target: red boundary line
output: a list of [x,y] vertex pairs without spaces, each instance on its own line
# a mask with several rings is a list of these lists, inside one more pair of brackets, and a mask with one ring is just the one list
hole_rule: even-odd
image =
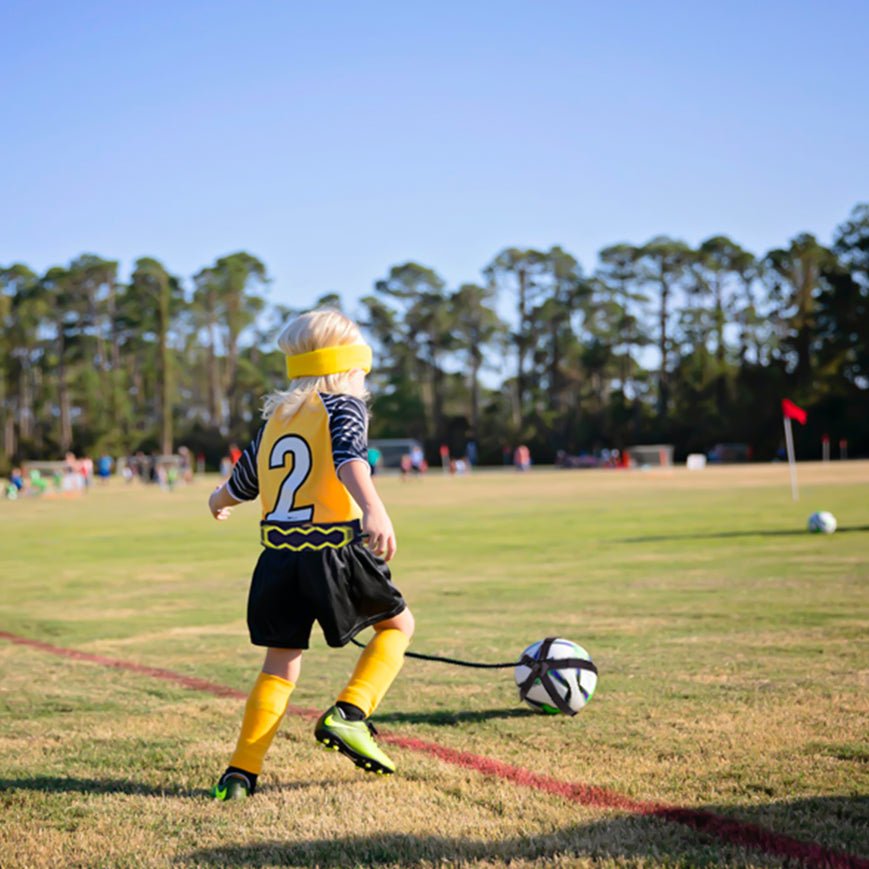
[[[604,788],[562,781],[493,759],[418,739],[380,731],[382,742],[434,757],[446,763],[564,798],[570,801],[598,808],[615,809],[681,824],[700,832],[742,847],[760,850],[768,854],[799,861],[807,865],[835,869],[869,869],[869,861],[858,856],[830,849],[818,844],[797,840],[759,826],[702,810],[635,799]],[[0,638],[58,656],[149,676],[220,697],[245,699],[247,694],[230,687],[163,669],[66,648],[0,630]],[[305,717],[316,717],[318,710],[293,708],[291,713]]]

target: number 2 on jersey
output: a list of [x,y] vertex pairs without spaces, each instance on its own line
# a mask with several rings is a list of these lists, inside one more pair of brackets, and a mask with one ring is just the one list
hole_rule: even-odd
[[292,468],[281,483],[274,509],[264,517],[270,521],[295,522],[311,522],[314,510],[313,506],[295,507],[294,502],[297,491],[307,478],[311,470],[312,458],[310,447],[304,439],[296,435],[285,435],[276,440],[269,456],[269,468],[273,470],[285,467],[287,456],[292,454]]

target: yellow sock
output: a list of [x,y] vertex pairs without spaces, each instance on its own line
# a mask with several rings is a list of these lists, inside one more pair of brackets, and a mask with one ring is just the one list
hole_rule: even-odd
[[264,757],[273,739],[286,708],[295,684],[277,676],[261,672],[247,700],[241,731],[235,751],[230,761],[231,765],[257,775],[261,772]]
[[349,683],[337,698],[340,701],[352,704],[363,710],[367,717],[371,715],[383,698],[402,666],[405,652],[409,644],[409,639],[405,633],[396,629],[388,629],[376,633],[361,654]]

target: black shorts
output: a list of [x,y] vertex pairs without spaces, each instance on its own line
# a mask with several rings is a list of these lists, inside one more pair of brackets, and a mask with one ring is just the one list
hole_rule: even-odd
[[247,615],[251,642],[255,645],[282,648],[308,649],[313,622],[319,622],[328,646],[343,647],[360,631],[382,620],[396,616],[406,608],[405,600],[392,582],[389,568],[383,559],[375,555],[360,542],[352,542],[340,548],[298,551],[264,548],[255,567],[249,594]]

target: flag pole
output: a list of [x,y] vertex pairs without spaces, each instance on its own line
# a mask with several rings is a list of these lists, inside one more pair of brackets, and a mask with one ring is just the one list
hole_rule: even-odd
[[786,414],[783,417],[786,445],[789,466],[792,497],[793,501],[797,501],[799,497],[792,431],[792,423],[790,418]]

